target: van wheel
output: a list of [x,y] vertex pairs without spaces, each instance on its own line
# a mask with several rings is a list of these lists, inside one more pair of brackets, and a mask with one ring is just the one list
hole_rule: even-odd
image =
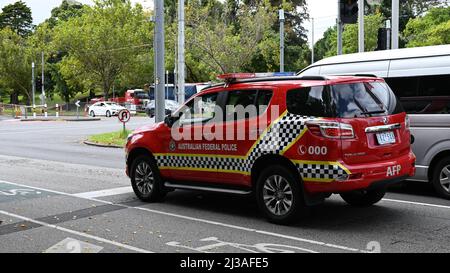
[[133,161],[130,174],[132,187],[137,197],[141,200],[147,202],[154,202],[161,201],[165,196],[167,192],[165,191],[162,180],[157,167],[153,159],[146,156],[140,156]]
[[307,210],[302,193],[300,179],[288,169],[282,166],[275,165],[268,168],[259,175],[256,187],[256,197],[259,208],[270,222],[278,224],[288,224],[300,219],[301,214],[306,212]]
[[450,157],[446,157],[442,159],[435,165],[432,178],[432,183],[435,189],[440,196],[446,199],[450,199]]
[[362,207],[367,207],[379,202],[385,195],[386,191],[386,189],[382,188],[384,189],[370,190],[366,190],[354,191],[340,194],[343,200],[349,204],[353,206]]

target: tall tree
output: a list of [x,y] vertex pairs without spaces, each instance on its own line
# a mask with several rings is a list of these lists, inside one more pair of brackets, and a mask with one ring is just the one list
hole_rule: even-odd
[[59,22],[63,22],[68,20],[71,18],[81,16],[83,12],[84,5],[80,3],[66,0],[63,0],[60,6],[53,8],[51,12],[51,17],[46,20],[46,21],[49,25],[51,29],[52,28],[58,24]]
[[24,37],[31,33],[33,27],[32,22],[32,13],[30,8],[22,1],[18,1],[13,4],[7,5],[3,8],[0,14],[0,28],[9,27],[20,36]]
[[79,74],[70,76],[78,79],[80,83],[86,81],[86,76],[89,82],[95,83],[103,91],[104,97],[108,98],[113,84],[128,68],[134,64],[137,54],[151,46],[150,24],[145,18],[141,5],[132,6],[129,0],[104,0],[95,2],[95,6],[86,8],[84,13],[78,17],[74,17],[65,22],[58,24],[55,28],[54,38],[58,48],[69,53],[63,59],[62,64],[66,69],[62,68],[63,75],[71,70],[66,68],[72,66],[80,70]]
[[26,40],[8,27],[0,31],[0,75],[1,81],[6,88],[12,90],[10,98],[11,103],[15,104],[19,103],[18,99],[19,95],[23,95],[28,103],[31,101],[31,64],[33,57],[32,48],[26,44]]
[[407,43],[407,47],[412,47],[436,45],[446,44],[450,44],[450,7],[445,8],[434,8],[430,10],[425,16],[416,18],[410,20],[406,26],[404,33]]

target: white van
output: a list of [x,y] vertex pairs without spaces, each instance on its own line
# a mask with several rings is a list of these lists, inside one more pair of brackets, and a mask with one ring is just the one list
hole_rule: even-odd
[[411,129],[415,139],[413,150],[417,157],[417,170],[416,175],[412,180],[427,182],[431,180],[437,192],[443,197],[450,200],[450,45],[436,46],[380,51],[342,55],[324,59],[313,64],[299,73],[300,76],[334,75],[353,75],[364,74],[373,75],[384,78],[394,92],[400,99],[411,120]]

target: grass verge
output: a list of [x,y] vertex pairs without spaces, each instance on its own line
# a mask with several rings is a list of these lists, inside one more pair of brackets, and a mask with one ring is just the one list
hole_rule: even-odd
[[127,137],[131,132],[130,130],[126,130],[126,131],[121,130],[116,132],[106,133],[94,135],[88,137],[88,141],[104,145],[110,145],[125,146]]

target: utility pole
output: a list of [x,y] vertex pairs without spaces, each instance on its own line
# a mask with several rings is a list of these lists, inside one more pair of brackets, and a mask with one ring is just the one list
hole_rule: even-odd
[[44,73],[44,53],[43,50],[41,55],[42,71],[41,78],[42,84],[41,91],[42,95],[42,99],[41,103],[42,105],[46,105],[46,96],[45,92]]
[[398,49],[399,47],[399,0],[392,0],[392,49]]
[[337,55],[342,55],[342,51],[343,43],[342,39],[343,27],[343,23],[341,19],[342,18],[341,9],[341,4],[342,6],[341,0],[338,0],[338,9],[337,28]]
[[285,59],[284,61],[285,47],[285,42],[284,40],[285,36],[284,32],[285,32],[284,26],[285,18],[284,10],[280,8],[279,12],[280,30],[280,72],[284,72],[284,65]]
[[33,113],[33,117],[36,118],[35,105],[36,107],[35,100],[35,64],[36,63],[32,62],[32,105]]
[[155,51],[156,75],[155,82],[156,86],[155,91],[155,122],[161,122],[164,120],[165,112],[165,62],[164,33],[164,0],[155,0],[155,17],[156,15],[155,24]]
[[312,52],[311,59],[311,64],[315,63],[314,62],[315,57],[314,54],[314,18],[311,18],[312,29],[311,34],[312,38],[311,36],[312,51],[310,52]]
[[178,0],[178,47],[177,45],[178,51],[178,62],[177,67],[178,71],[177,75],[178,95],[178,103],[183,104],[185,100],[185,19],[184,4],[184,0]]
[[36,104],[35,103],[35,64],[36,63],[32,62],[32,107],[34,108]]
[[358,38],[359,52],[363,52],[365,51],[364,34],[365,34],[364,29],[364,7],[365,1],[363,0],[359,0],[358,3],[358,21],[359,25]]

